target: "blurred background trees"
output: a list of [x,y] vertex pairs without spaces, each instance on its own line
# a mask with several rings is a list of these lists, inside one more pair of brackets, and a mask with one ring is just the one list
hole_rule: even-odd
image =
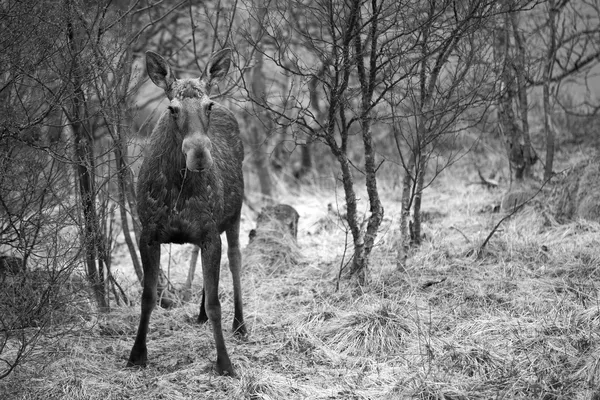
[[[597,0],[551,0],[544,2],[370,0],[320,1],[243,0],[159,2],[149,1],[9,0],[0,4],[0,103],[0,256],[17,258],[23,273],[44,270],[47,292],[46,306],[59,294],[55,284],[81,274],[98,310],[108,310],[112,303],[128,302],[127,295],[111,272],[112,255],[118,235],[125,241],[139,282],[143,274],[137,254],[137,219],[135,199],[135,174],[145,139],[164,106],[161,93],[145,83],[144,52],[150,48],[170,58],[179,76],[196,75],[210,53],[223,47],[234,48],[236,69],[216,96],[238,115],[247,152],[245,170],[248,198],[253,207],[268,204],[289,188],[331,181],[344,193],[345,207],[342,222],[351,240],[352,255],[344,271],[363,285],[368,282],[369,259],[379,237],[384,212],[379,193],[383,183],[396,189],[401,218],[395,224],[398,266],[403,266],[412,248],[421,241],[421,202],[428,186],[448,166],[480,143],[505,156],[506,163],[487,172],[505,178],[504,186],[551,180],[555,159],[563,146],[578,145],[597,148],[600,39],[600,6]],[[18,297],[13,297],[10,310],[51,319],[52,315],[34,308],[18,309]],[[0,330],[13,333],[30,324],[4,317]],[[26,344],[36,336],[22,336],[19,343]]]

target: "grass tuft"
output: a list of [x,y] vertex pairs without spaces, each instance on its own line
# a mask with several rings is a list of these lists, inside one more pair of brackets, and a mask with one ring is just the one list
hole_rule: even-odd
[[[402,271],[395,266],[399,194],[392,189],[382,197],[387,218],[371,259],[371,284],[360,288],[343,281],[336,291],[338,269],[348,261],[351,246],[343,258],[344,248],[350,243],[340,219],[331,216],[327,204],[340,204],[335,193],[304,189],[281,201],[293,205],[300,214],[297,244],[280,233],[270,233],[244,250],[242,281],[248,340],[241,340],[231,334],[233,289],[225,261],[221,268],[220,295],[226,344],[238,377],[218,377],[214,370],[216,355],[210,324],[196,324],[200,298],[173,310],[154,309],[148,339],[149,364],[145,369],[124,369],[139,321],[139,304],[85,320],[85,329],[47,339],[23,365],[0,383],[0,393],[9,399],[289,399],[600,399],[600,336],[599,245],[600,223],[577,221],[558,224],[540,203],[528,206],[501,224],[478,259],[473,255],[502,216],[491,211],[503,193],[464,183],[455,174],[437,179],[424,198],[423,244],[413,251]],[[170,279],[176,284],[186,281],[187,248],[174,246],[163,254],[170,267]],[[242,233],[252,228],[252,217],[243,218]],[[129,265],[114,265],[114,270],[130,271]],[[139,288],[135,285],[131,298],[139,300]],[[201,280],[195,283],[195,293],[201,292]]]
[[296,382],[290,378],[273,372],[268,370],[262,370],[250,367],[244,370],[238,378],[238,383],[232,393],[232,398],[239,399],[264,400],[274,400],[292,398],[306,398],[306,391]]
[[410,321],[388,305],[383,305],[371,310],[367,309],[353,312],[347,312],[338,318],[332,320],[328,325],[326,330],[321,335],[322,340],[334,350],[343,354],[362,357],[370,357],[374,356],[384,359],[395,356],[403,351],[405,338],[413,332]]

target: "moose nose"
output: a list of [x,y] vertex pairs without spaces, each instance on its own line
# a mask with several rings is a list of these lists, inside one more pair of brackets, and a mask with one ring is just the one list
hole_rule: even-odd
[[201,172],[208,169],[213,165],[213,161],[210,150],[212,149],[212,145],[209,139],[205,137],[184,139],[182,146],[182,151],[185,156],[186,164],[187,169],[194,172]]
[[211,168],[213,163],[212,157],[207,153],[203,153],[202,151],[196,152],[195,155],[193,151],[185,154],[186,162],[186,168],[193,172],[203,172]]

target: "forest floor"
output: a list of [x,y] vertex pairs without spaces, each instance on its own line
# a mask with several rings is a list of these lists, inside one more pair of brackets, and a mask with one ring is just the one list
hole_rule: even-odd
[[[299,253],[288,264],[264,265],[259,262],[245,263],[242,278],[246,322],[250,331],[246,341],[233,336],[230,331],[233,316],[232,287],[225,255],[222,259],[221,298],[228,350],[238,377],[217,377],[214,370],[216,355],[210,325],[196,325],[199,297],[176,309],[154,309],[148,341],[149,365],[144,369],[124,368],[138,325],[140,295],[123,242],[118,242],[113,261],[119,278],[136,305],[116,307],[108,314],[95,317],[87,329],[47,339],[18,370],[0,382],[0,398],[5,399],[511,399],[600,399],[600,224],[581,220],[559,225],[551,216],[545,200],[536,200],[503,223],[480,253],[480,246],[504,214],[491,212],[504,192],[469,183],[478,179],[473,171],[446,171],[424,192],[424,243],[413,251],[404,270],[396,269],[396,252],[400,189],[391,186],[381,188],[386,215],[370,265],[370,284],[362,288],[342,279],[337,290],[339,267],[343,265],[346,234],[326,207],[343,203],[342,193],[313,187],[293,190],[277,199],[295,207],[300,214],[298,238]],[[163,246],[163,266],[176,286],[184,285],[191,246]],[[242,230],[244,245],[257,215],[245,207]],[[197,272],[195,294],[201,290],[201,280]]]

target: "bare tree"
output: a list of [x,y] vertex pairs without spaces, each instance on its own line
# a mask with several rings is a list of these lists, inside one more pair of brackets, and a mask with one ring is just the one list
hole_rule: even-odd
[[[536,152],[531,143],[531,133],[529,129],[529,96],[537,87],[541,87],[546,155],[544,169],[544,180],[551,179],[555,148],[554,119],[556,104],[564,93],[561,89],[571,90],[574,84],[584,88],[589,74],[598,63],[600,52],[600,6],[597,1],[577,1],[565,0],[527,3],[509,1],[503,4],[505,13],[499,14],[494,25],[495,51],[498,78],[502,85],[499,89],[498,118],[499,127],[505,138],[507,152],[512,172],[511,178],[521,181],[532,176],[532,167],[538,159]],[[593,109],[594,105],[582,103],[583,109]],[[565,86],[568,79],[571,83]]]
[[[583,95],[572,104],[567,104],[561,100],[577,87],[577,91],[589,91],[588,80],[600,60],[600,5],[599,1],[575,0],[553,0],[541,4],[526,14],[528,23],[522,25],[523,35],[529,39],[526,48],[528,63],[528,72],[525,76],[527,87],[531,90],[542,86],[543,112],[546,152],[544,171],[544,181],[549,180],[553,174],[554,155],[556,147],[555,131],[557,124],[557,113],[561,107],[565,113],[595,113],[599,104],[590,103],[588,97]],[[564,126],[565,130],[572,130],[573,126]]]
[[[270,96],[266,99],[252,98],[255,105],[269,111],[280,129],[291,129],[300,144],[304,142],[304,135],[327,146],[338,163],[347,207],[347,221],[354,247],[352,261],[348,270],[349,275],[358,277],[359,282],[367,282],[369,257],[374,246],[383,214],[383,208],[379,198],[376,174],[382,160],[378,159],[376,145],[373,140],[373,129],[380,129],[380,125],[390,113],[385,99],[405,77],[412,75],[412,68],[402,68],[411,62],[405,61],[398,45],[399,39],[410,34],[402,28],[401,19],[405,5],[390,1],[353,1],[345,3],[328,3],[312,2],[306,4],[272,1],[263,6],[267,8],[261,47],[251,41],[254,51],[263,53],[266,68],[290,78],[290,84],[283,86],[272,80]],[[356,174],[363,176],[368,199],[368,212],[361,216],[356,190]],[[251,15],[258,15],[258,10],[248,6]]]
[[67,87],[58,83],[58,77],[53,68],[59,61],[56,55],[66,50],[65,42],[56,38],[64,38],[65,15],[62,5],[52,2],[23,1],[19,2],[5,2],[0,5],[0,31],[5,39],[0,46],[0,62],[4,68],[0,80],[0,99],[4,108],[0,116],[0,257],[0,264],[4,269],[6,260],[19,265],[18,270],[0,271],[0,379],[4,378],[31,355],[39,339],[47,335],[49,326],[60,323],[63,328],[55,328],[56,335],[74,327],[68,321],[73,312],[68,307],[75,306],[74,291],[67,281],[78,266],[81,252],[76,243],[79,204],[72,195],[73,180],[66,163],[69,159],[66,144],[60,140],[62,105],[69,91]]
[[495,15],[496,3],[489,1],[474,1],[464,2],[459,5],[452,1],[422,3],[409,13],[401,15],[400,25],[405,27],[405,34],[396,40],[400,51],[407,61],[402,72],[391,76],[400,82],[387,98],[391,113],[389,120],[394,135],[401,168],[403,172],[400,229],[397,260],[399,267],[404,265],[411,244],[418,245],[421,239],[421,204],[423,192],[442,171],[461,155],[461,149],[453,150],[452,144],[462,132],[480,121],[489,105],[494,92],[494,82],[490,78],[490,66],[485,61],[490,48],[481,29]]

